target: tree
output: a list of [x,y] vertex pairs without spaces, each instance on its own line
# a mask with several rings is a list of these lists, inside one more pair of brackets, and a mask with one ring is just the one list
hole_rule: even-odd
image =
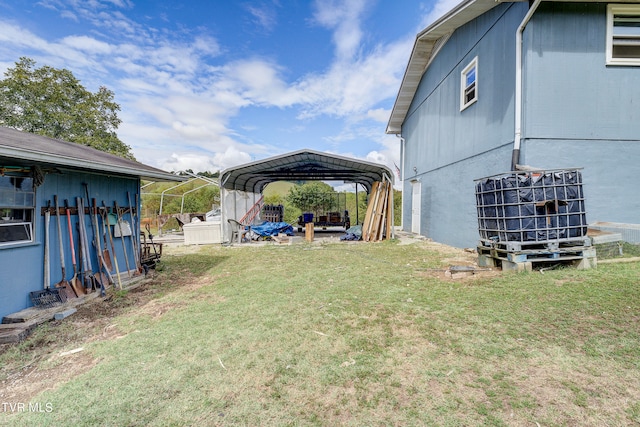
[[121,122],[117,114],[121,107],[114,100],[114,93],[105,87],[100,87],[96,93],[89,92],[70,71],[65,69],[57,69],[47,66],[35,68],[35,61],[22,56],[13,69],[9,68],[5,73],[5,79],[0,80],[0,125],[28,132],[90,146],[99,150],[134,160],[131,148],[118,139],[116,131]]
[[335,191],[330,185],[320,181],[313,181],[301,185],[297,185],[291,188],[286,198],[287,201],[299,209],[304,212],[314,212],[316,215],[320,212],[326,212],[334,209],[336,204]]
[[219,171],[212,172],[208,171],[203,171],[195,173],[194,172],[193,170],[189,168],[183,171],[179,171],[178,170],[177,175],[182,176],[191,176],[195,175],[198,176],[212,179],[219,178]]

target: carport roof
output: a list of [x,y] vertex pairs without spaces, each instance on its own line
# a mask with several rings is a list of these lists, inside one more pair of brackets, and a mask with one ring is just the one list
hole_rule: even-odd
[[249,163],[224,170],[220,176],[221,186],[229,190],[238,190],[260,194],[266,185],[275,181],[287,181],[308,180],[353,182],[361,184],[370,192],[373,182],[380,181],[385,177],[393,182],[393,174],[389,168],[383,165],[307,149],[301,150]]

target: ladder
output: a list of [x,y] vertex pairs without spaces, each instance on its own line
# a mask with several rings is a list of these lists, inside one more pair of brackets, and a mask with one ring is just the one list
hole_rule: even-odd
[[264,194],[247,212],[238,222],[243,225],[247,226],[253,223],[254,219],[258,216],[264,203]]

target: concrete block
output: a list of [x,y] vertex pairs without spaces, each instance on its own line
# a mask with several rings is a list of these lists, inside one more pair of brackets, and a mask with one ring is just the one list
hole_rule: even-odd
[[54,314],[54,320],[61,320],[77,312],[77,309],[73,308],[70,308],[62,312],[59,312]]
[[532,262],[519,262],[517,263],[505,260],[503,260],[502,263],[502,270],[505,271],[512,271],[519,272],[528,271],[532,271]]

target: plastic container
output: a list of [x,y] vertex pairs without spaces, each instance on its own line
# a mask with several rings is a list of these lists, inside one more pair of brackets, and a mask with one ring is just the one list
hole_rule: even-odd
[[579,169],[512,172],[475,180],[476,198],[479,232],[481,240],[496,242],[543,242],[581,239],[587,232],[587,225],[581,173]]

